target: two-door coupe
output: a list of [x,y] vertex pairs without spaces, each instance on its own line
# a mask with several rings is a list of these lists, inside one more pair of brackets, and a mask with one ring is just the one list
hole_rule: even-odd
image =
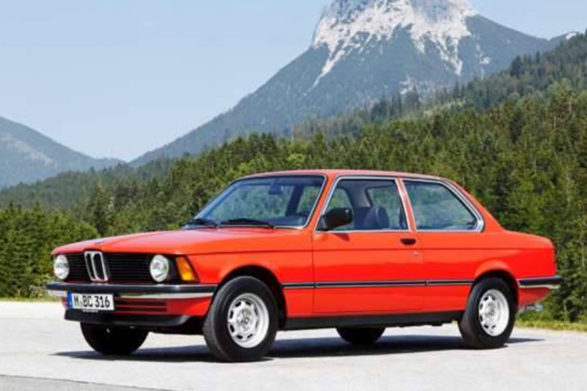
[[511,335],[517,311],[544,299],[562,280],[556,276],[555,250],[549,239],[505,230],[473,197],[452,181],[431,176],[375,171],[317,170],[256,175],[236,180],[179,231],[150,233],[86,241],[54,249],[54,272],[59,281],[47,285],[49,293],[63,298],[66,319],[80,322],[83,335],[91,347],[103,354],[130,354],[141,346],[149,333],[203,334],[212,354],[225,361],[254,361],[268,353],[278,330],[336,328],[343,339],[354,344],[374,343],[389,326],[436,325],[457,321],[466,343],[474,348],[495,348],[504,345]]

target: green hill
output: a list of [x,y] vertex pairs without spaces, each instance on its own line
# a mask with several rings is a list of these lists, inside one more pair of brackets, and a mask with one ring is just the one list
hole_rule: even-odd
[[[524,96],[542,97],[556,83],[566,82],[573,90],[581,91],[586,89],[587,69],[587,36],[579,34],[569,40],[563,40],[562,44],[551,52],[516,58],[507,70],[482,80],[474,80],[466,85],[438,93],[436,98],[430,103],[423,105],[420,98],[412,92],[404,95],[395,94],[390,100],[381,100],[373,105],[369,110],[357,110],[323,120],[311,119],[302,122],[290,130],[294,138],[310,138],[317,134],[323,134],[328,140],[344,135],[355,138],[366,128],[374,124],[380,124],[408,116],[413,117],[424,116],[439,112],[457,113],[468,108],[485,110],[508,99],[515,100]],[[88,198],[92,187],[99,181],[106,185],[111,185],[129,180],[140,183],[147,181],[154,177],[160,178],[165,175],[172,164],[172,160],[164,159],[155,161],[139,168],[134,168],[124,165],[102,171],[83,173],[65,173],[41,182],[25,185],[21,185],[0,191],[0,206],[14,203],[30,206],[37,202],[50,207],[68,208]]]
[[[587,266],[584,260],[587,244],[587,92],[584,85],[587,38],[582,35],[573,39],[550,54],[532,59],[522,59],[507,72],[466,87],[456,101],[445,100],[442,107],[427,109],[426,115],[391,120],[405,111],[407,101],[382,102],[368,111],[361,111],[331,120],[310,122],[303,132],[304,138],[291,140],[279,139],[266,135],[237,140],[196,157],[186,157],[154,167],[113,175],[112,171],[66,176],[32,186],[24,186],[1,193],[2,203],[35,196],[38,200],[54,207],[61,191],[59,183],[65,183],[64,189],[86,187],[77,199],[65,202],[67,212],[35,210],[8,207],[0,213],[0,295],[33,295],[37,286],[50,275],[48,254],[35,252],[42,242],[54,245],[71,239],[99,235],[114,235],[138,231],[178,228],[228,182],[242,175],[263,171],[306,168],[357,168],[421,172],[452,178],[465,186],[509,229],[530,232],[550,237],[557,245],[559,268],[565,282],[546,304],[546,316],[561,320],[587,321]],[[494,91],[495,104],[480,104],[475,100],[486,95],[487,91]],[[546,70],[547,79],[530,75]],[[39,231],[38,221],[49,222]],[[47,189],[54,189],[56,194],[43,193]],[[505,87],[504,79],[516,88]],[[56,219],[67,223],[50,224]]]
[[463,86],[457,86],[454,90],[439,94],[440,103],[449,103],[460,102],[466,107],[472,107],[480,109],[486,109],[508,98],[514,98],[531,95],[541,95],[552,85],[564,80],[573,88],[579,90],[587,89],[587,40],[583,34],[577,34],[571,39],[563,41],[561,45],[549,52],[542,54],[538,52],[532,55],[516,57],[510,66],[505,70],[485,80],[475,80]]
[[440,88],[453,86],[455,82],[465,83],[476,77],[484,77],[500,71],[507,67],[516,56],[551,50],[566,37],[558,37],[551,40],[537,38],[500,25],[480,15],[463,0],[414,1],[368,0],[359,1],[333,0],[325,10],[316,28],[311,46],[253,93],[245,97],[233,108],[169,144],[143,155],[131,164],[137,166],[161,157],[178,157],[186,153],[197,154],[240,136],[245,137],[253,133],[271,133],[277,136],[290,137],[292,128],[309,117],[326,118],[358,108],[368,107],[381,98],[389,99],[399,92],[416,91],[425,96]]
[[15,122],[0,117],[0,189],[6,187],[22,183],[32,182],[45,179],[56,175],[61,172],[68,171],[84,171],[93,168],[97,170],[116,165],[123,162],[112,159],[95,159],[72,150],[58,143],[30,128]]

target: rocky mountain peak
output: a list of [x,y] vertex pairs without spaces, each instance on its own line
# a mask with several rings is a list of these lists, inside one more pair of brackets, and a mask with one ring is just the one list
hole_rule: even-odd
[[408,30],[414,44],[422,54],[426,54],[426,42],[431,42],[439,49],[442,59],[451,65],[458,76],[461,72],[462,64],[458,57],[458,45],[461,39],[471,35],[465,21],[477,13],[466,0],[336,0],[325,9],[314,34],[313,47],[326,46],[330,52],[329,59],[323,68],[320,79],[330,72],[339,61],[351,52],[363,50],[365,46],[374,41],[392,40],[397,30],[402,29]]

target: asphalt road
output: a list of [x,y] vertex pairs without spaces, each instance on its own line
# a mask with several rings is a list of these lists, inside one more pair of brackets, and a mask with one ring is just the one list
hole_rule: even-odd
[[217,363],[209,353],[201,337],[151,335],[142,349],[131,357],[105,358],[97,355],[85,345],[77,324],[63,321],[61,305],[41,303],[0,303],[0,391],[55,390],[98,391],[117,391],[149,389],[176,390],[297,390],[463,390],[587,390],[587,334],[565,333],[517,329],[507,347],[491,351],[475,351],[464,348],[455,326],[389,329],[379,344],[370,348],[356,348],[342,342],[333,330],[281,333],[270,356],[262,362],[242,364]]

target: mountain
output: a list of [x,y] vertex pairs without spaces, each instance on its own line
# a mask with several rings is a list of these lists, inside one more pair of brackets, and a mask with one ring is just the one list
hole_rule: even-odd
[[473,108],[479,111],[488,109],[506,100],[516,101],[522,97],[530,95],[542,95],[550,89],[560,84],[577,91],[587,90],[587,34],[573,33],[565,36],[564,42],[552,51],[525,56],[517,57],[507,69],[484,79],[477,79],[463,86],[457,86],[451,90],[446,90],[437,94],[434,105],[444,107],[445,103],[449,107],[459,110],[466,108]]
[[58,143],[30,128],[0,117],[0,188],[22,183],[32,182],[48,178],[64,171],[83,171],[91,168],[100,169],[115,165],[122,162],[111,159],[95,159],[72,150]]
[[[146,199],[152,198],[143,194],[145,188],[169,201],[169,209],[157,216],[154,221],[177,211],[179,205],[189,204],[196,199],[204,201],[214,194],[219,183],[212,179],[216,175],[239,176],[254,170],[313,168],[329,166],[349,168],[338,160],[323,160],[322,150],[326,148],[324,140],[331,142],[347,139],[358,140],[374,126],[383,126],[398,137],[392,143],[402,145],[397,151],[404,151],[404,143],[419,138],[418,134],[411,135],[409,126],[405,133],[410,137],[398,136],[396,130],[404,127],[404,119],[398,120],[398,116],[390,107],[392,102],[380,101],[368,110],[357,110],[320,121],[307,122],[295,129],[295,136],[311,141],[298,144],[305,147],[298,149],[294,141],[285,145],[285,164],[274,166],[273,155],[279,143],[269,136],[253,136],[247,141],[236,141],[196,158],[155,160],[136,168],[126,165],[121,165],[100,171],[67,173],[36,183],[15,186],[0,191],[0,209],[12,203],[29,207],[36,203],[52,209],[74,210],[90,198],[99,183],[112,191],[114,207],[124,200],[135,202],[140,196]],[[587,35],[578,34],[545,54],[516,58],[508,68],[483,80],[476,80],[453,90],[445,91],[436,104],[425,107],[426,112],[434,113],[433,118],[440,114],[444,116],[458,115],[462,112],[476,112],[480,114],[507,101],[513,102],[520,107],[525,107],[526,98],[544,98],[564,85],[563,92],[568,87],[577,94],[582,93],[582,107],[587,107]],[[178,189],[191,189],[195,194],[190,196],[189,200],[175,203],[168,200]],[[417,164],[410,166],[400,165],[387,168],[421,171],[429,169]],[[507,121],[495,120],[489,121],[508,134],[509,126]],[[339,152],[347,149],[344,140],[336,155],[342,160],[347,154]],[[371,140],[364,145],[373,145],[375,150],[386,146]],[[159,193],[161,184],[169,185],[170,193]],[[360,155],[354,165],[359,168],[365,158]],[[432,133],[435,137],[446,136],[445,131]],[[478,120],[474,120],[468,127],[473,130]],[[318,132],[322,137],[322,141],[313,138]],[[565,113],[569,108],[559,103]],[[541,114],[537,120],[544,122]],[[425,116],[418,121],[427,121]],[[494,145],[489,138],[488,145]],[[139,207],[146,206],[138,202]]]
[[566,35],[546,40],[530,36],[500,25],[480,15],[464,0],[335,0],[323,13],[315,31],[312,44],[307,51],[281,70],[257,91],[241,100],[234,108],[164,147],[148,153],[132,163],[138,165],[159,157],[173,157],[188,153],[198,153],[239,136],[245,136],[254,132],[267,132],[282,136],[289,136],[292,126],[310,117],[327,117],[355,108],[368,106],[377,100],[413,90],[426,94],[436,89],[470,81],[476,77],[484,77],[506,68],[516,56],[551,49],[566,39]]
[[[392,121],[384,117],[391,113],[381,101],[371,108],[315,122],[313,128],[320,132],[311,140],[290,140],[278,142],[268,134],[232,142],[200,156],[168,161],[154,161],[137,169],[121,166],[99,172],[69,173],[38,183],[13,187],[0,192],[0,295],[36,296],[42,290],[43,282],[51,278],[51,260],[48,250],[59,244],[99,236],[112,236],[137,232],[173,229],[179,227],[228,183],[241,176],[263,171],[328,167],[413,171],[448,177],[461,183],[484,204],[506,228],[550,237],[557,248],[558,270],[565,283],[548,301],[541,318],[587,322],[587,269],[580,259],[585,250],[587,184],[587,35],[577,35],[547,54],[517,57],[506,71],[455,89],[458,101],[427,110],[430,115],[414,116]],[[327,141],[328,128],[335,134],[350,134],[346,129],[359,129],[350,137],[335,137]],[[489,110],[461,109],[469,99],[475,108],[478,100]],[[53,210],[25,207],[36,201]],[[6,207],[10,202],[24,204],[24,208]]]

